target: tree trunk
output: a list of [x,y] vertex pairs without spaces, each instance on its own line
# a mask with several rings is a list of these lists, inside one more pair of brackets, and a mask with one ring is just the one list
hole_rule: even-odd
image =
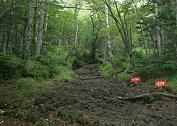
[[[132,54],[132,39],[131,28],[132,27],[128,26],[127,21],[125,18],[126,17],[126,13],[121,12],[121,10],[119,10],[116,0],[113,0],[114,4],[116,8],[116,12],[118,13],[115,14],[112,8],[107,1],[108,0],[102,0],[107,6],[111,16],[114,20],[116,24],[117,30],[118,28],[118,32],[120,33],[125,49],[124,47],[126,54],[127,52],[128,58],[129,56],[131,60]],[[123,17],[122,15],[123,13]]]
[[143,26],[141,25],[140,24],[142,36],[143,42],[144,47],[146,55],[146,58],[148,58],[148,54],[147,47],[146,35],[143,29]]
[[[158,54],[159,58],[162,56],[163,52],[163,42],[162,35],[163,37],[162,29],[160,25],[160,19],[157,19],[157,25],[156,32],[157,46]],[[156,13],[158,15],[159,15],[160,9],[159,1],[157,1],[157,5],[156,10],[157,8]]]
[[25,45],[24,55],[24,59],[28,60],[30,53],[30,48],[32,40],[33,32],[33,24],[34,10],[33,3],[34,5],[34,0],[29,0],[29,4],[28,17],[28,23],[26,29]]
[[[100,19],[100,16],[96,13],[98,12],[94,12],[92,16],[91,14],[92,29],[93,31],[92,32],[93,34],[92,41],[90,58],[93,64],[95,62],[96,56],[96,52],[98,44],[98,41],[99,43],[101,38],[99,37],[99,33],[101,29],[102,23]],[[96,14],[98,17],[98,21],[94,21],[96,20]]]
[[78,22],[79,8],[79,6],[77,2],[75,5],[75,32],[74,45],[75,47],[74,47],[76,51],[76,48],[78,41],[78,33],[79,29]]
[[6,47],[7,43],[6,39],[8,35],[7,34],[7,30],[6,32],[7,28],[3,28],[6,30],[3,32],[3,36],[2,40],[3,42],[2,47],[2,51],[5,55],[7,52],[6,51]]
[[39,56],[41,51],[42,41],[43,43],[43,38],[44,24],[44,15],[45,17],[44,8],[44,4],[45,0],[41,0],[40,3],[41,1],[39,11],[40,12],[39,21],[39,30],[37,40],[35,54],[35,56]]
[[[176,24],[175,37],[176,38],[175,41],[174,46],[175,44],[176,57],[177,59],[177,0],[176,1]],[[177,60],[176,59],[176,61],[177,61]]]
[[[105,48],[106,49],[104,55],[106,55],[106,50],[108,51],[108,55],[109,55],[109,57],[112,57],[112,51],[111,50],[112,50],[112,47],[111,47],[111,41],[110,41],[109,28],[110,28],[110,24],[109,24],[109,10],[106,4],[105,4],[105,16],[106,18],[105,18],[105,23],[106,23],[106,35],[107,35],[107,41],[106,43],[105,46],[107,46]],[[106,56],[103,56],[106,57]],[[107,49],[106,48],[107,48]]]
[[176,29],[177,27],[177,0],[176,1]]

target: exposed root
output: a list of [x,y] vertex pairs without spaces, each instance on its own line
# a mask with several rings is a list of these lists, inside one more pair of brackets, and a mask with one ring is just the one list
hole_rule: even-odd
[[164,93],[146,93],[148,94],[143,94],[131,97],[124,97],[116,96],[118,97],[111,99],[113,100],[117,100],[115,99],[127,101],[132,101],[133,100],[134,101],[144,99],[146,97],[163,97],[177,100],[177,95],[170,94]]
[[79,77],[80,80],[89,80],[93,79],[102,78],[99,76],[95,76],[93,77]]

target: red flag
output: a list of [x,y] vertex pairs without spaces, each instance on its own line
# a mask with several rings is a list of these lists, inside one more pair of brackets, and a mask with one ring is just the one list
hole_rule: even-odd
[[156,82],[154,86],[156,88],[166,88],[167,86],[167,81],[165,80],[160,80]]
[[132,83],[140,83],[141,81],[141,77],[133,77],[131,80]]

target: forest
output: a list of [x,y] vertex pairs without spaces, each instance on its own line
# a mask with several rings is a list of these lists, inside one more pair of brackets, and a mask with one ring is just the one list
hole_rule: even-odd
[[86,126],[177,126],[177,0],[0,0],[0,126]]

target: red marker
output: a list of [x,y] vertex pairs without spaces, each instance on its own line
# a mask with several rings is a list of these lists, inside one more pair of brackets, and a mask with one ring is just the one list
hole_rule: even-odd
[[166,88],[167,86],[167,81],[165,80],[160,80],[156,82],[154,86],[156,88]]
[[134,83],[140,83],[141,81],[141,77],[135,77],[131,79],[131,82]]

